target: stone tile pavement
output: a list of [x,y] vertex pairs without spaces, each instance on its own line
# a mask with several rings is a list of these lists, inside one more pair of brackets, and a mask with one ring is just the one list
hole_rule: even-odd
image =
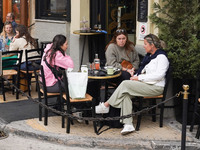
[[[66,128],[61,128],[61,116],[49,116],[48,126],[44,126],[43,121],[39,121],[38,118],[35,118],[7,123],[0,119],[0,129],[8,133],[16,134],[25,137],[33,137],[39,139],[61,144],[69,146],[88,147],[96,149],[100,148],[115,149],[147,149],[166,150],[170,149],[176,150],[180,149],[181,141],[181,124],[173,118],[164,118],[164,125],[161,129],[159,126],[159,122],[152,122],[150,117],[147,116],[142,119],[140,130],[124,136],[119,133],[123,129],[119,129],[113,128],[108,130],[99,135],[95,135],[91,121],[88,126],[83,122],[74,121],[74,125],[71,125],[70,135],[66,133]],[[200,149],[200,141],[195,138],[196,126],[193,132],[189,132],[189,126],[187,126],[187,140],[186,144],[187,146],[186,150]],[[16,101],[12,95],[8,93],[6,102]],[[26,98],[20,95],[20,100],[24,100]],[[0,98],[0,103],[3,103],[2,98]],[[136,124],[136,120],[134,117],[134,125]],[[32,97],[37,97],[36,93]],[[103,129],[107,128],[105,125]]]

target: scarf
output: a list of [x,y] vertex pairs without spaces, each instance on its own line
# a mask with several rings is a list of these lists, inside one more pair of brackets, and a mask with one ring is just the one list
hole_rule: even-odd
[[166,56],[167,58],[166,52],[161,49],[160,49],[156,50],[156,51],[152,56],[151,53],[147,53],[145,57],[143,59],[138,70],[136,74],[138,75],[141,74],[141,73],[144,68],[151,60],[156,58],[158,55],[162,54]]

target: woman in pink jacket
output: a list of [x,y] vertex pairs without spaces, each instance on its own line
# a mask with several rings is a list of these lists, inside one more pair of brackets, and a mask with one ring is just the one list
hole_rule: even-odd
[[[59,92],[59,85],[58,81],[51,70],[47,64],[48,63],[49,65],[57,70],[60,68],[66,69],[75,67],[74,66],[73,61],[70,56],[67,55],[66,52],[68,46],[68,42],[65,36],[59,34],[54,37],[53,42],[52,44],[48,44],[44,50],[43,59],[42,57],[41,65],[43,66],[45,77],[47,89],[47,92],[55,93]],[[61,79],[61,85],[64,89],[64,84]],[[46,63],[45,61],[46,59]]]

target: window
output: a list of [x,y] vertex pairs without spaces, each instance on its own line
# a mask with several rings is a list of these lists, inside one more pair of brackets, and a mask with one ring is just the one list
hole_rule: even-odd
[[36,19],[41,19],[58,20],[63,20],[70,21],[71,19],[71,5],[70,0],[36,0]]
[[15,17],[15,21],[18,23],[20,23],[20,0],[12,0],[12,12],[13,12]]

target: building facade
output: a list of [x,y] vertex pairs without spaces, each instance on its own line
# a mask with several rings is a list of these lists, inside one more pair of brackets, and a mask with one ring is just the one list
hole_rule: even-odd
[[[143,38],[146,34],[151,33],[157,34],[158,31],[148,18],[148,15],[153,11],[151,8],[153,2],[159,2],[158,0],[154,0],[150,1],[146,0],[41,0],[0,0],[0,4],[2,8],[0,12],[4,22],[7,12],[14,12],[16,18],[16,22],[22,24],[29,26],[29,29],[33,37],[39,39],[39,42],[46,41],[51,41],[56,34],[62,34],[67,36],[69,45],[68,53],[73,59],[75,63],[75,69],[77,70],[80,64],[84,41],[84,36],[76,34],[74,34],[74,31],[82,29],[88,28],[92,30],[97,27],[108,32],[107,33],[100,36],[87,36],[84,50],[83,65],[92,60],[94,53],[99,53],[100,59],[105,59],[104,53],[106,44],[108,43],[111,38],[114,31],[118,28],[125,28],[129,35],[129,39],[135,43],[139,53],[144,54],[143,43]],[[89,44],[87,41],[90,40]]]

